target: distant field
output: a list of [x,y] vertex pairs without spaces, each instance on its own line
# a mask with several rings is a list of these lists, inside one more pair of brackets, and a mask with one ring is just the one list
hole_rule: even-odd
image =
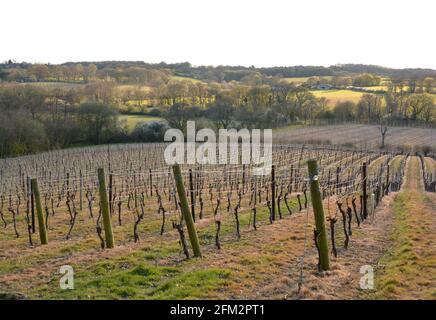
[[351,101],[357,103],[365,92],[359,92],[348,90],[315,90],[311,92],[318,98],[323,97],[327,98],[329,100],[328,103],[329,106],[335,106],[337,102],[342,101]]
[[[286,78],[284,78],[282,79],[290,83],[299,84],[306,82],[310,77],[290,77]],[[321,78],[327,79],[331,79],[333,77],[329,76],[318,76]]]
[[205,82],[200,80],[188,77],[178,76],[171,76],[171,80],[180,81],[190,81],[194,83],[205,83]]
[[157,121],[162,120],[162,118],[149,116],[143,115],[122,115],[119,117],[121,121],[126,121],[128,129],[131,130],[133,130],[136,125],[141,122],[146,122]]
[[60,82],[25,82],[23,83],[17,83],[21,85],[22,85],[38,87],[50,87],[65,88],[69,89],[70,88],[76,88],[81,87],[85,85],[84,83],[80,83]]
[[282,79],[290,83],[299,84],[306,82],[309,78],[310,77],[295,77],[291,78],[284,78]]
[[[379,127],[374,125],[348,124],[342,125],[316,126],[295,127],[283,128],[274,131],[273,138],[274,143],[311,143],[329,145],[339,145],[362,148],[379,148],[381,141],[381,137]],[[430,129],[406,127],[389,127],[386,136],[385,145],[390,148],[405,147],[413,150],[420,147],[429,146],[436,150],[436,129]]]
[[387,85],[378,85],[380,86],[376,86],[362,87],[362,88],[367,90],[378,91],[385,91],[389,88],[388,87]]
[[144,91],[145,92],[149,92],[151,89],[151,87],[142,85],[137,85],[123,84],[121,85],[117,85],[117,87],[116,88],[121,91],[133,90],[137,90],[139,89]]

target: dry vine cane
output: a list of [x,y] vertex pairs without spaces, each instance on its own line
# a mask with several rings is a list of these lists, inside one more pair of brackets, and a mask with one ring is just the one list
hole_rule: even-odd
[[70,223],[70,227],[67,235],[66,238],[68,240],[70,239],[71,233],[74,227],[78,213],[76,209],[76,206],[74,200],[75,196],[73,195],[68,195],[67,204],[66,202],[71,218]]
[[284,197],[284,201],[289,214],[290,215],[292,215],[292,210],[288,202],[288,193],[285,193]]
[[[175,228],[178,231],[179,235],[179,243],[187,259],[191,258],[190,257],[190,256],[183,227],[183,218],[179,211],[179,216],[180,216],[178,224],[177,222],[173,222],[172,224],[174,229]],[[181,208],[180,203],[178,203],[178,207]]]
[[241,206],[241,199],[242,195],[240,190],[238,193],[238,202],[234,209],[234,214],[236,226],[236,234],[238,241],[241,237],[240,230],[240,226],[239,215],[238,211]]
[[102,235],[102,230],[100,220],[101,222],[102,213],[101,208],[100,208],[98,216],[96,222],[96,231],[99,238],[100,239],[101,249],[104,249],[105,247],[105,241]]
[[3,194],[0,198],[0,217],[4,225],[4,229],[5,228],[7,227],[7,223],[4,217],[3,211],[4,205],[4,198]]
[[13,221],[14,233],[15,231],[16,238],[20,238],[18,237],[20,236],[18,231],[17,228],[16,216],[19,215],[19,211],[21,200],[19,196],[16,202],[16,211],[12,206],[12,201],[10,197],[9,202],[9,206],[8,210],[12,213]]
[[218,197],[217,202],[217,204],[214,210],[214,218],[216,227],[215,242],[216,247],[219,251],[221,248],[220,239],[221,221],[221,217],[219,213],[218,215],[218,211],[220,206],[220,200]]
[[136,218],[134,224],[133,233],[134,237],[134,241],[135,243],[139,241],[139,236],[137,230],[139,224],[144,217],[145,215],[145,210],[144,206],[143,201],[140,201],[141,214],[137,211],[139,210],[135,210],[136,214]]
[[317,250],[318,254],[318,262],[317,266],[319,273],[321,270],[321,265],[320,263],[321,259],[321,255],[319,246],[318,241],[318,236],[319,234],[316,229],[313,229],[314,233],[314,240],[315,246]]
[[344,248],[347,249],[348,247],[349,241],[349,237],[347,229],[347,216],[345,212],[342,207],[342,202],[341,204],[338,200],[337,203],[338,208],[342,215],[343,221],[343,228],[345,237],[344,244]]
[[332,245],[332,252],[335,258],[336,256],[337,258],[337,251],[335,243],[335,223],[337,222],[337,218],[335,217],[328,217],[328,220],[330,224],[331,239]]
[[353,196],[352,201],[352,205],[353,211],[355,215],[356,221],[359,228],[360,226],[360,221],[357,210],[356,202],[356,198],[357,197]]
[[162,199],[162,198],[157,187],[155,185],[155,191],[157,198],[158,203],[159,205],[158,210],[158,214],[162,214],[162,223],[160,231],[160,235],[164,235],[163,234],[165,230],[166,215],[166,211],[163,206]]

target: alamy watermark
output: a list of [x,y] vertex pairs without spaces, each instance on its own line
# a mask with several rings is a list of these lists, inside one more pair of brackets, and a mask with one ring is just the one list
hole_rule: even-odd
[[202,129],[196,132],[195,125],[195,121],[188,121],[186,143],[184,133],[180,129],[170,129],[166,131],[164,138],[165,142],[173,142],[166,147],[164,154],[165,160],[168,165],[177,164],[240,164],[251,165],[253,170],[253,175],[265,175],[270,174],[272,165],[272,129],[266,129],[262,130],[258,129],[247,130],[249,129],[218,129],[218,141],[214,130],[207,128]]
[[73,290],[74,288],[74,270],[72,266],[68,265],[64,265],[60,267],[59,273],[63,275],[60,279],[59,283],[62,290]]
[[362,274],[362,276],[359,281],[360,289],[365,290],[373,290],[374,288],[374,268],[370,265],[363,265],[360,269],[360,274]]

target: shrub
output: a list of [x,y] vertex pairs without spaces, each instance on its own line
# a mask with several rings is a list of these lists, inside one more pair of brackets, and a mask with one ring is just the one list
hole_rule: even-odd
[[165,122],[160,121],[156,122],[155,121],[151,122],[142,122],[137,124],[134,129],[132,133],[132,138],[134,141],[145,142],[163,142],[165,133],[169,128]]

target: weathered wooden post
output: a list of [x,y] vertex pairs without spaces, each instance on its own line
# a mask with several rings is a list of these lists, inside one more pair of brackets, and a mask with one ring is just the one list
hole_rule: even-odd
[[316,237],[317,243],[319,250],[319,265],[322,270],[330,270],[329,252],[326,232],[324,219],[324,213],[319,185],[318,176],[318,168],[316,160],[313,159],[308,161],[308,166],[310,187],[312,203],[315,218],[316,230]]
[[385,191],[385,195],[388,195],[389,194],[390,184],[390,166],[388,163],[387,165],[386,182],[385,187],[386,187]]
[[83,186],[84,188],[83,181],[83,177],[82,170],[80,170],[80,183],[79,181],[80,185],[80,211],[84,210],[83,209]]
[[195,223],[195,197],[193,185],[193,178],[192,171],[193,170],[189,169],[189,182],[190,190],[191,208],[193,220]]
[[370,205],[370,214],[372,214],[373,215],[375,211],[376,205],[376,200],[375,200],[376,198],[375,193],[371,193],[371,195],[370,200],[371,198]]
[[38,222],[38,226],[39,230],[40,240],[42,245],[48,244],[48,240],[46,228],[44,218],[42,206],[40,198],[38,183],[36,178],[32,178],[34,179],[31,179],[32,190],[35,198],[36,207]]
[[108,197],[106,187],[104,168],[99,168],[98,171],[99,190],[100,198],[100,203],[103,220],[103,224],[105,232],[106,246],[108,248],[114,248],[114,240],[112,230],[112,226],[110,217]]
[[245,179],[246,181],[245,174],[245,164],[243,164],[242,169],[243,173],[242,171],[242,193],[245,194],[245,186],[246,182]]
[[31,191],[31,215],[32,229],[32,233],[34,233],[36,232],[35,217],[35,205],[33,189],[32,184],[30,179]]
[[[113,176],[111,172],[109,175],[109,208],[111,216],[112,216],[113,212],[113,205],[112,201],[113,195]],[[135,207],[136,209],[136,206]]]
[[184,219],[186,223],[191,245],[193,249],[195,257],[201,257],[201,252],[199,242],[197,235],[193,218],[189,210],[188,200],[187,199],[184,186],[181,172],[180,167],[177,163],[173,167],[174,176],[181,207],[182,214]]
[[135,209],[139,208],[138,207],[138,191],[137,180],[136,171],[134,171],[133,174],[134,174],[133,179],[134,177],[134,197]]
[[367,200],[367,164],[365,161],[362,166],[362,197],[363,197],[362,201],[362,205],[363,217],[366,219],[368,217]]
[[276,194],[275,171],[275,167],[276,166],[272,165],[271,172],[271,217],[272,221],[274,221],[276,216],[275,214],[276,210]]
[[153,196],[153,190],[152,186],[153,182],[152,175],[152,171],[153,170],[149,169],[149,186],[150,196]]

